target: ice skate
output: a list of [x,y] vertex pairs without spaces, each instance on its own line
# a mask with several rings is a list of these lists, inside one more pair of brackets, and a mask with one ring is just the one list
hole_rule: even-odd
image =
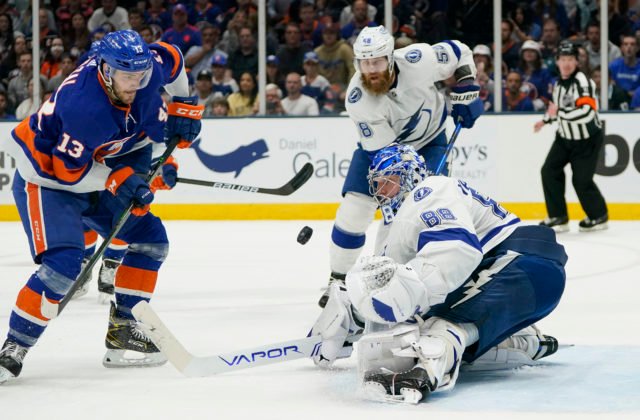
[[539,225],[544,226],[550,227],[557,233],[563,233],[569,231],[569,220],[567,216],[561,217],[553,217],[547,218],[539,223]]
[[429,375],[425,369],[419,366],[415,366],[409,371],[398,373],[383,368],[365,373],[363,387],[363,393],[365,398],[375,401],[416,404],[428,396],[429,393],[435,389],[435,385],[430,383]]
[[318,302],[318,305],[323,309],[326,305],[327,301],[329,297],[329,289],[332,284],[337,282],[341,287],[345,288],[345,281],[346,275],[338,273],[332,272],[326,289],[321,297]]
[[[92,273],[88,273],[90,274],[85,278],[85,280],[74,293],[72,299],[77,299],[87,294],[89,290],[90,286],[89,288],[92,278]],[[82,272],[87,264],[90,258],[88,257],[87,257],[83,259],[81,267],[81,272]]]
[[608,216],[606,213],[604,216],[594,219],[586,218],[582,220],[579,224],[579,230],[582,232],[590,232],[595,231],[604,230],[608,229]]
[[116,317],[116,304],[112,300],[111,303],[108,332],[106,336],[105,343],[107,350],[103,360],[103,365],[108,368],[145,367],[153,367],[163,365],[167,360],[166,358],[155,345],[142,331],[135,320]]
[[114,283],[116,272],[121,263],[118,260],[104,259],[99,272],[98,283],[98,302],[102,304],[108,304],[114,295]]
[[19,376],[22,369],[24,358],[29,349],[28,347],[24,347],[9,339],[7,339],[0,351],[0,384],[1,384],[11,379]]

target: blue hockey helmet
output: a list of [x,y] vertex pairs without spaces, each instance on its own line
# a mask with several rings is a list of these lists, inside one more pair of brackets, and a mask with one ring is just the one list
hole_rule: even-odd
[[[381,207],[388,207],[396,214],[405,197],[416,185],[426,178],[428,174],[424,158],[416,152],[412,146],[400,144],[391,144],[376,153],[369,167],[368,180],[370,193],[376,200]],[[387,196],[389,190],[395,193],[391,196]],[[394,183],[397,187],[393,188]]]
[[151,77],[153,56],[147,45],[138,33],[132,30],[121,30],[106,34],[100,42],[97,53],[100,63],[106,63],[107,67],[103,74],[110,83],[112,78],[117,71],[135,73],[144,72],[139,85],[138,90],[146,87]]

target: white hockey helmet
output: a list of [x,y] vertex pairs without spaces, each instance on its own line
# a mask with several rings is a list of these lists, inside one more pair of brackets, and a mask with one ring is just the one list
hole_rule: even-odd
[[355,66],[357,70],[361,71],[359,63],[361,60],[382,57],[386,57],[388,61],[388,69],[390,73],[393,69],[393,61],[394,39],[384,26],[381,25],[377,27],[365,27],[359,34],[353,46]]

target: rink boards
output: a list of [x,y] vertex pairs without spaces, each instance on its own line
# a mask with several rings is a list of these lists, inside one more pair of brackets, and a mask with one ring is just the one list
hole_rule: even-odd
[[[153,212],[167,219],[224,220],[295,219],[333,219],[340,197],[341,188],[359,135],[354,124],[346,117],[328,118],[236,118],[204,120],[200,140],[193,148],[176,152],[180,177],[263,187],[279,187],[307,162],[314,163],[315,173],[308,183],[291,196],[283,197],[181,184],[171,191],[162,191],[157,194]],[[555,127],[545,126],[539,134],[533,134],[533,125],[541,115],[483,115],[472,130],[463,130],[451,154],[453,175],[466,181],[477,189],[504,203],[507,208],[525,219],[541,218],[546,214],[540,179],[540,169],[553,139]],[[605,148],[598,164],[596,180],[609,205],[611,219],[630,220],[640,219],[640,135],[637,130],[638,115],[634,113],[609,113],[602,116],[606,126]],[[10,133],[16,123],[2,122],[0,126],[0,220],[18,220],[10,190],[15,164],[5,150],[5,142],[12,141]],[[567,194],[572,218],[584,217],[570,183],[570,168],[566,170],[568,182]],[[448,132],[452,133],[452,125],[449,119]]]

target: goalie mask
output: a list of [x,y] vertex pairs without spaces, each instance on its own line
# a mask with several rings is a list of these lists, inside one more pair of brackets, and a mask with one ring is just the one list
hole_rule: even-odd
[[416,185],[426,178],[427,174],[426,164],[423,157],[417,153],[413,147],[408,145],[393,144],[378,151],[374,157],[370,166],[368,175],[369,191],[384,212],[386,206],[394,215],[398,210],[405,197]]

